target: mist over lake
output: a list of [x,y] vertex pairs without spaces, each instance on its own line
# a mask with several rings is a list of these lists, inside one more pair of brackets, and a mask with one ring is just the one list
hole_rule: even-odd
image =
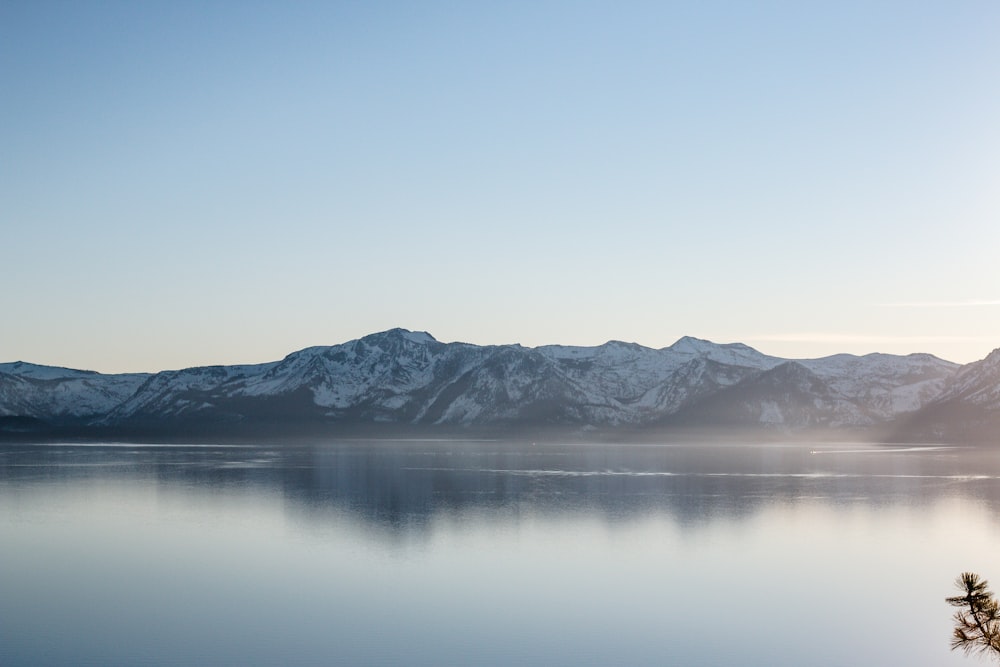
[[0,452],[0,665],[335,664],[630,665],[961,665],[968,659],[949,652],[951,580],[964,569],[996,576],[1000,529],[1000,455],[972,448],[859,446],[850,444],[598,445],[413,440],[247,446],[7,445]]

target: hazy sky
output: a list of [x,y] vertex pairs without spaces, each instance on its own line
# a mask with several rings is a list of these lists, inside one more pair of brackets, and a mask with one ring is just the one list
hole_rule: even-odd
[[995,0],[784,2],[177,2],[0,0],[0,358],[113,372],[274,360],[304,346],[333,344],[396,326],[428,331],[444,342],[594,345],[614,338],[662,348],[683,335],[747,344],[780,357],[814,357],[839,352],[930,352],[961,363],[981,358],[1000,344],[1000,7]]

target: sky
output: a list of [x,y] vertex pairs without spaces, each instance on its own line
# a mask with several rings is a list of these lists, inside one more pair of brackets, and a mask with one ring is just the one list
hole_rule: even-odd
[[596,345],[618,339],[660,349],[686,334],[720,343],[743,342],[776,357],[809,358],[838,353],[928,353],[966,364],[1000,346],[1000,4],[993,0],[788,2],[269,2],[0,0],[0,362],[19,360],[113,373],[276,360],[302,347],[335,344],[394,327],[427,331],[443,342]]

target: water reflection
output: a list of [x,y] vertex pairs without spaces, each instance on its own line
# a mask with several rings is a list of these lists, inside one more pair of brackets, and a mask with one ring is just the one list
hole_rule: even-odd
[[387,532],[426,530],[438,515],[531,512],[543,515],[583,514],[612,522],[635,520],[653,514],[670,516],[678,525],[696,527],[718,518],[748,518],[768,506],[818,500],[837,507],[859,503],[874,507],[904,503],[907,507],[927,506],[945,497],[962,496],[1000,508],[1000,458],[993,451],[940,447],[887,447],[828,445],[674,445],[652,446],[541,445],[505,442],[364,441],[270,446],[93,446],[55,445],[0,448],[0,483],[12,486],[102,478],[133,479],[182,488],[249,489],[264,493],[281,493],[286,510],[305,520],[321,521],[325,513],[344,513]]
[[993,452],[952,449],[883,450],[845,446],[600,446],[516,443],[350,442],[244,447],[33,446],[0,448],[0,665],[340,664],[628,665],[964,665],[964,657],[947,652],[951,610],[943,602],[955,574],[967,568],[1000,577],[993,558],[1000,547],[1000,462]]

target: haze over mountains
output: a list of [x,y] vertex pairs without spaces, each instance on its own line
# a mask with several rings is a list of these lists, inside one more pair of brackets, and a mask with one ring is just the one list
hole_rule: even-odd
[[275,362],[252,365],[203,367],[147,374],[109,375],[16,362],[0,364],[0,434],[7,439],[65,437],[128,437],[156,439],[369,433],[620,434],[668,437],[672,433],[728,431],[764,435],[822,435],[900,440],[989,441],[1000,422],[1000,349],[978,362],[961,366],[927,354],[842,356],[792,361],[765,355],[741,343],[722,345],[687,337],[661,350],[615,341],[596,347],[444,344],[426,333],[395,329],[338,345],[306,348]]

